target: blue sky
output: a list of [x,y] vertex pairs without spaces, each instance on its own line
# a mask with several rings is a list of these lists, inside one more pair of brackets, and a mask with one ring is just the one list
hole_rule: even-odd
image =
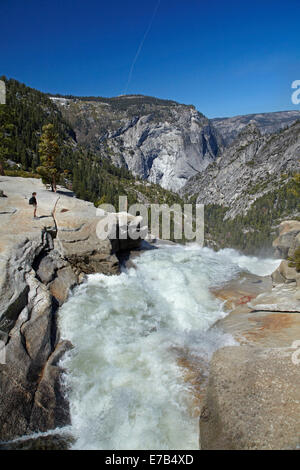
[[228,116],[258,112],[267,112],[300,108],[291,102],[291,82],[300,78],[300,0],[252,0],[248,2],[241,0],[149,0],[145,2],[134,0],[112,0],[108,1],[94,0],[0,0],[1,36],[0,74],[17,79],[41,91],[84,96],[115,96],[126,92],[132,94],[137,93],[171,99],[184,103],[193,104],[208,117]]

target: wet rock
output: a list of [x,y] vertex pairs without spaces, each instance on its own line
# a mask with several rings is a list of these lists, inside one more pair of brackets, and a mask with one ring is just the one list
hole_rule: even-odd
[[45,431],[70,424],[69,406],[66,397],[66,391],[61,380],[61,368],[57,365],[64,353],[72,348],[72,344],[68,341],[63,341],[57,345],[54,351],[50,356],[45,365],[42,371],[34,397],[34,401],[31,415],[30,428]]
[[60,434],[48,434],[50,435],[34,437],[26,439],[21,439],[5,443],[0,444],[0,450],[68,450],[74,442],[74,438],[70,435]]
[[260,294],[254,299],[249,302],[248,305],[252,310],[257,311],[300,312],[300,301],[298,300],[297,289],[296,285],[277,285],[269,292],[264,293]]
[[[292,355],[295,351],[294,343],[300,336],[300,305],[296,283],[291,279],[289,283],[278,268],[272,276],[273,288],[270,276],[264,277],[260,284],[249,284],[251,277],[247,276],[244,283],[239,280],[233,281],[215,293],[220,298],[226,300],[227,308],[232,311],[217,323],[224,333],[229,333],[241,346],[223,348],[215,353],[210,364],[210,373],[206,396],[200,419],[200,439],[202,449],[297,449],[300,443],[299,425],[300,419],[300,402],[299,398],[300,372],[299,364],[292,362]],[[275,278],[281,283],[274,286]]]

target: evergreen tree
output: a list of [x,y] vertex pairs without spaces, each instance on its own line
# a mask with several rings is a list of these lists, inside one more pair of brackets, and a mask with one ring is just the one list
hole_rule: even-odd
[[41,166],[37,168],[38,173],[42,176],[42,180],[44,184],[50,184],[52,191],[56,192],[56,186],[60,176],[62,170],[58,167],[57,160],[60,154],[60,150],[58,142],[58,137],[54,130],[53,124],[48,124],[43,126],[42,133],[38,150],[40,155]]
[[297,198],[299,198],[300,196],[300,173],[295,173],[292,179],[292,186],[291,193]]
[[0,107],[0,175],[4,175],[4,170],[3,166],[5,162],[5,159],[11,157],[13,152],[12,145],[13,141],[12,140],[12,134],[14,129],[14,125],[11,122],[12,119],[10,113],[5,104],[1,104]]

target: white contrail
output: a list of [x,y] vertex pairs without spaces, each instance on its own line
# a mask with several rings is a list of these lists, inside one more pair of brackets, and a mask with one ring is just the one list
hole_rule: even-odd
[[132,76],[135,64],[139,56],[146,38],[151,28],[158,9],[160,4],[161,0],[158,0],[150,21],[142,39],[140,43],[133,61],[130,69],[126,86],[124,94],[127,94],[128,87],[130,83]]

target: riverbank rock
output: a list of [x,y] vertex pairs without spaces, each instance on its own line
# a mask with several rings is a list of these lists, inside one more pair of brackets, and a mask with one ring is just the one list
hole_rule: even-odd
[[[296,249],[300,247],[300,221],[285,221],[280,224],[279,229],[279,237],[272,243],[275,250],[275,255],[278,255],[284,258],[278,268],[273,272],[272,277],[273,284],[275,287],[279,284],[287,284],[294,287],[294,291],[292,298],[298,302],[297,311],[300,311],[300,274],[290,261],[294,256]],[[282,289],[284,294],[284,286]]]
[[210,367],[210,374],[206,402],[200,417],[200,432],[201,448],[206,450],[219,449],[237,450],[260,449],[299,449],[300,440],[300,364],[293,363],[292,356],[294,349],[285,348],[279,349],[263,349],[246,346],[241,347],[228,347],[218,350],[213,356]]
[[[7,197],[0,199],[0,323],[1,341],[5,343],[5,350],[1,349],[0,374],[0,441],[8,441],[20,436],[64,426],[70,422],[69,410],[60,376],[62,372],[59,361],[63,354],[73,346],[69,342],[61,341],[57,325],[58,308],[67,299],[70,289],[82,281],[85,275],[96,272],[116,275],[119,271],[119,262],[117,256],[120,250],[139,246],[141,240],[124,240],[98,239],[96,231],[97,225],[105,216],[100,217],[93,204],[75,198],[72,192],[62,188],[56,193],[47,192],[40,180],[0,176],[0,188]],[[36,191],[38,204],[37,212],[38,218],[34,220],[32,207],[27,203],[32,193]],[[119,218],[116,214],[116,224],[119,225]],[[130,216],[129,221],[135,219]]]
[[[245,283],[238,279],[218,290],[214,295],[225,300],[229,315],[218,322],[218,326],[223,332],[231,334],[241,346],[221,348],[214,354],[210,364],[209,381],[200,419],[200,443],[202,449],[297,449],[300,445],[300,367],[299,360],[300,320],[300,299],[297,281],[299,273],[289,266],[288,260],[283,260],[272,276],[255,280],[252,276],[245,277]],[[298,245],[300,223],[296,221],[286,221],[279,225],[279,237],[274,241],[275,255],[283,257],[291,256]]]
[[279,233],[278,237],[274,240],[273,245],[275,252],[275,256],[279,258],[284,258],[285,260],[288,256],[292,256],[296,247],[300,245],[300,221],[292,220],[288,220],[290,221],[285,221],[280,224],[278,229]]
[[265,292],[258,295],[255,299],[251,300],[248,304],[252,311],[262,311],[285,312],[300,312],[300,300],[298,296],[299,292],[295,284],[291,285],[277,285],[269,292]]
[[0,451],[5,450],[39,450],[37,451],[46,450],[69,450],[74,442],[74,438],[69,434],[65,433],[55,434],[42,435],[30,438],[21,438],[8,443],[0,443]]

